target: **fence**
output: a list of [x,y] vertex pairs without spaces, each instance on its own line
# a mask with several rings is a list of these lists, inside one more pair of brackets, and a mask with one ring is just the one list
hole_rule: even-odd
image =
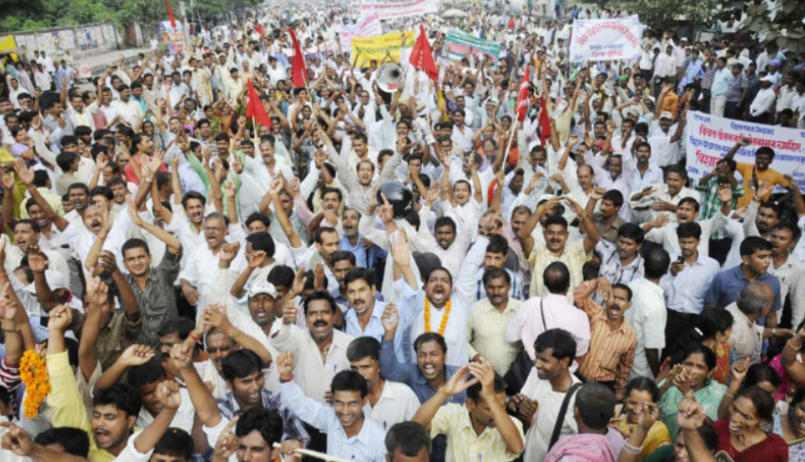
[[102,53],[119,48],[119,40],[115,26],[111,23],[104,23],[49,29],[34,31],[27,31],[13,32],[7,35],[13,36],[20,53],[29,59],[34,59],[34,50],[44,51],[54,60],[59,59],[69,54],[73,59],[77,59]]

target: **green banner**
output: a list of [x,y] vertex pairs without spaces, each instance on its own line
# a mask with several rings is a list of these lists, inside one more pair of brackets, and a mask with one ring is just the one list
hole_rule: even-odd
[[486,55],[492,62],[496,62],[502,49],[500,44],[478,38],[456,29],[450,29],[447,35],[444,48],[444,56],[455,60],[467,57],[471,54],[477,59],[482,55]]

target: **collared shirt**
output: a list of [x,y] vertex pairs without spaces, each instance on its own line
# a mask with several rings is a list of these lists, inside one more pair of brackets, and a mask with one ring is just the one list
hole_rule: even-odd
[[[261,404],[262,408],[275,412],[281,416],[283,421],[283,433],[282,440],[295,440],[300,442],[306,448],[310,441],[310,437],[301,420],[284,405],[281,400],[279,395],[266,390],[261,390]],[[235,398],[233,393],[229,392],[222,398],[217,399],[218,409],[222,417],[230,421],[236,417],[241,416],[244,412],[240,407]]]
[[521,301],[510,298],[503,312],[498,311],[491,303],[488,298],[484,298],[474,304],[468,320],[469,346],[470,356],[474,357],[478,353],[492,364],[496,372],[502,376],[506,374],[521,348],[505,341],[505,335],[509,324],[516,315],[522,305]]
[[676,195],[671,196],[667,183],[657,187],[657,190],[638,201],[630,200],[630,204],[633,209],[642,208],[649,208],[649,216],[648,221],[654,220],[662,213],[667,213],[672,224],[678,221],[675,213],[667,212],[658,212],[650,209],[651,202],[659,201],[666,202],[678,207],[681,200],[685,198],[693,198],[698,202],[700,199],[700,193],[692,188],[682,187]]
[[[743,273],[741,264],[732,268],[727,269],[716,275],[705,295],[704,299],[704,303],[713,305],[719,308],[723,308],[732,303],[737,301],[741,290],[752,282],[747,279]],[[780,280],[776,277],[768,273],[763,273],[755,282],[767,284],[775,293],[775,297],[772,312],[778,312],[781,308],[781,287]]]
[[[704,185],[696,185],[696,189],[702,193],[700,202],[701,208],[699,220],[705,220],[713,217],[718,214],[722,203],[718,198],[718,188],[720,181],[718,177],[713,177]],[[734,209],[740,197],[744,195],[743,184],[739,178],[736,188],[731,188],[733,193],[732,208]],[[727,233],[722,229],[712,232],[711,239],[720,239],[727,237]]]
[[[189,434],[192,434],[195,415],[195,409],[189,394],[186,388],[180,388],[181,403],[174,416],[169,426],[179,428],[185,431]],[[142,405],[135,425],[139,428],[145,428],[152,424],[155,418],[148,410],[145,406]]]
[[757,117],[769,111],[773,110],[774,103],[776,96],[773,87],[770,87],[765,89],[761,89],[756,95],[749,108],[749,114],[753,117]]
[[665,328],[667,315],[663,289],[658,285],[644,278],[632,281],[629,285],[633,292],[632,301],[632,306],[625,314],[625,319],[635,330],[638,344],[636,350],[632,369],[629,378],[642,377],[654,378],[654,374],[649,366],[646,355],[646,349],[657,349],[661,354],[666,345],[665,338]]
[[590,381],[594,380],[603,382],[614,381],[616,393],[621,393],[625,387],[631,370],[637,344],[637,335],[633,328],[623,319],[617,328],[613,329],[607,321],[606,311],[590,299],[577,301],[589,317],[591,336],[589,352],[579,360],[579,371],[580,375]]
[[[105,370],[112,366],[125,349],[134,344],[135,344],[143,324],[143,316],[139,316],[135,321],[130,320],[124,311],[117,311],[112,314],[111,321],[101,328],[98,337],[96,345],[98,352],[98,360]],[[80,338],[86,316],[84,313],[74,313],[73,321],[71,324],[70,329],[76,332],[77,337]]]
[[726,67],[716,70],[713,80],[711,91],[711,96],[714,98],[722,97],[726,94],[728,87],[728,83],[731,76],[731,71]]
[[320,350],[308,331],[299,328],[293,325],[287,325],[283,323],[278,332],[271,337],[271,344],[279,351],[291,351],[296,361],[294,380],[300,385],[306,396],[323,403],[325,392],[330,390],[330,385],[333,377],[340,371],[350,369],[350,363],[346,355],[346,351],[353,337],[333,329],[333,338],[325,360],[323,360]]
[[[385,334],[385,329],[382,323],[382,315],[388,303],[375,299],[372,313],[370,319],[365,328],[361,328],[357,314],[354,308],[347,309],[344,315],[346,329],[345,330],[346,334],[354,338],[365,337],[373,337],[381,343]],[[405,360],[404,346],[402,340],[402,336],[398,336],[395,340],[395,351],[399,360]]]
[[364,420],[359,435],[349,438],[333,408],[304,395],[300,386],[294,381],[280,383],[280,394],[283,404],[308,424],[327,434],[327,454],[345,459],[366,462],[386,462],[385,431],[364,414]]
[[[550,381],[541,379],[537,375],[536,368],[532,368],[521,392],[529,398],[538,402],[539,406],[533,417],[532,425],[526,436],[524,458],[524,462],[542,462],[549,449],[550,440],[557,422],[562,405],[567,393],[566,391],[553,391]],[[560,436],[578,433],[578,425],[571,409],[575,409],[575,400],[578,393],[574,393],[569,400],[568,410],[565,414],[560,431]],[[574,375],[570,374],[572,385],[581,381]]]
[[[480,436],[477,435],[468,410],[464,405],[454,404],[448,404],[438,409],[431,423],[431,439],[441,434],[447,435],[447,448],[446,460],[453,462],[481,462],[485,459],[489,461],[511,461],[518,457],[520,453],[514,453],[510,451],[500,432],[496,427],[486,426]],[[519,420],[506,416],[511,419],[517,428],[521,438],[524,438],[522,424]]]
[[663,184],[663,173],[660,167],[649,165],[649,166],[645,173],[641,174],[639,170],[636,167],[633,182],[632,191],[641,191],[647,187],[652,186],[658,186]]
[[[590,325],[586,314],[572,305],[566,296],[561,294],[550,294],[542,298],[531,298],[522,304],[517,314],[510,322],[506,332],[506,341],[510,343],[521,341],[531,360],[535,358],[534,343],[537,337],[546,330],[560,328],[568,331],[576,341],[577,352],[576,357],[580,357],[587,353],[590,343]],[[570,371],[575,371],[575,361]]]
[[386,258],[387,252],[375,245],[373,245],[367,249],[361,244],[361,240],[365,237],[359,234],[357,244],[353,246],[346,235],[341,236],[339,243],[339,249],[343,251],[347,251],[353,254],[356,259],[356,267],[372,269],[376,260],[379,258]]
[[134,293],[143,322],[142,328],[136,342],[156,348],[159,344],[159,338],[157,334],[160,328],[165,322],[178,317],[174,284],[180,269],[181,253],[175,255],[167,250],[158,266],[150,270],[145,282],[145,286],[143,290],[131,274],[126,275],[127,281]]
[[802,263],[798,261],[790,254],[786,261],[779,267],[775,267],[774,262],[767,268],[767,273],[775,276],[779,279],[781,288],[780,291],[781,303],[784,303],[787,296],[791,304],[792,312],[792,326],[798,326],[805,317],[805,270]]
[[402,383],[385,380],[380,398],[373,407],[368,399],[363,408],[364,415],[370,418],[386,431],[397,423],[409,421],[411,420],[421,405],[418,397],[408,386]]
[[749,320],[747,316],[738,308],[736,301],[724,307],[727,311],[733,315],[733,322],[731,334],[728,342],[732,349],[732,354],[739,358],[743,358],[750,357],[750,364],[759,364],[761,359],[761,353],[763,345],[763,339],[764,327],[755,322]]
[[740,101],[743,91],[748,88],[748,80],[744,77],[743,72],[737,76],[733,75],[732,74],[728,82],[728,86],[726,94],[726,102],[734,102],[736,103]]
[[[564,251],[558,256],[550,252],[544,244],[535,243],[530,255],[523,255],[532,268],[532,278],[529,296],[531,297],[548,296],[548,291],[544,284],[543,275],[545,268],[552,263],[558,261],[564,263],[568,268],[570,275],[570,287],[575,287],[583,281],[582,267],[592,256],[585,251],[583,240],[575,240],[566,242]],[[568,294],[568,300],[572,299],[572,294]]]
[[[393,341],[384,339],[381,344],[380,357],[380,365],[383,376],[388,380],[404,383],[410,387],[419,399],[420,403],[424,403],[434,396],[437,391],[428,381],[422,373],[416,363],[399,362],[394,354]],[[462,392],[450,397],[447,402],[462,404],[466,401],[466,392]],[[460,367],[444,364],[445,383]]]
[[[720,269],[718,262],[704,254],[699,250],[697,262],[690,266],[686,264],[683,270],[674,277],[670,271],[661,279],[661,286],[664,291],[667,308],[680,313],[693,314],[700,314],[703,307],[705,293]],[[681,252],[670,253],[671,262],[677,260]]]
[[645,269],[644,261],[638,252],[635,259],[624,267],[621,262],[618,250],[617,245],[605,240],[600,240],[596,246],[596,251],[601,257],[601,261],[599,275],[605,278],[613,284],[620,283],[629,283],[635,280],[643,277]]
[[[677,231],[678,224],[673,223],[669,223],[659,228],[653,228],[645,234],[645,240],[661,244],[669,254],[681,251],[678,240]],[[715,230],[722,228],[727,223],[727,219],[722,213],[717,213],[715,217],[705,220],[699,222],[701,230],[701,237],[698,249],[700,254],[709,255],[709,243],[711,236]]]
[[[511,283],[509,293],[509,298],[513,300],[518,300],[522,301],[527,298],[525,294],[524,282],[521,276],[507,268],[504,268],[511,278]],[[478,272],[478,277],[476,285],[475,302],[485,299],[487,296],[482,278],[485,271],[485,268],[480,268]]]
[[603,221],[603,213],[599,212],[594,212],[592,218],[594,224],[601,235],[601,242],[605,241],[616,245],[618,238],[618,233],[620,228],[625,222],[620,216],[616,216],[615,219],[607,229]]

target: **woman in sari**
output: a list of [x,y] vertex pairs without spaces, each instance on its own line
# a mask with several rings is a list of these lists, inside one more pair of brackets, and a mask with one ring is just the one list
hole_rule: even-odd
[[679,356],[681,359],[680,363],[673,365],[669,378],[659,384],[662,398],[659,403],[660,413],[660,418],[668,428],[672,440],[676,440],[679,430],[677,419],[679,402],[685,397],[694,396],[697,402],[702,404],[708,418],[716,421],[718,409],[727,387],[711,378],[712,372],[716,366],[716,355],[711,349],[701,344],[695,343],[688,345]]
[[789,461],[794,462],[805,462],[805,388],[800,388],[794,395],[790,404],[788,415],[782,416],[774,415],[773,430],[774,433],[782,437],[788,445],[789,457]]
[[[643,407],[647,404],[657,404],[659,397],[659,390],[657,386],[652,380],[645,377],[636,377],[627,384],[624,391],[624,401],[618,424],[615,428],[627,439],[638,425]],[[662,421],[656,420],[649,429],[645,438],[642,443],[640,455],[644,459],[662,446],[671,445],[672,441],[667,427]]]

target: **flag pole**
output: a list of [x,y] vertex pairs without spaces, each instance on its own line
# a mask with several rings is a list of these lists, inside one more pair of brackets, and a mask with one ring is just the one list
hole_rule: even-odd
[[[504,154],[503,160],[500,167],[505,169],[505,165],[507,160],[513,139],[514,134],[516,130],[516,125],[518,121],[516,117],[512,122],[512,127],[510,136]],[[521,156],[524,153],[520,153]]]

